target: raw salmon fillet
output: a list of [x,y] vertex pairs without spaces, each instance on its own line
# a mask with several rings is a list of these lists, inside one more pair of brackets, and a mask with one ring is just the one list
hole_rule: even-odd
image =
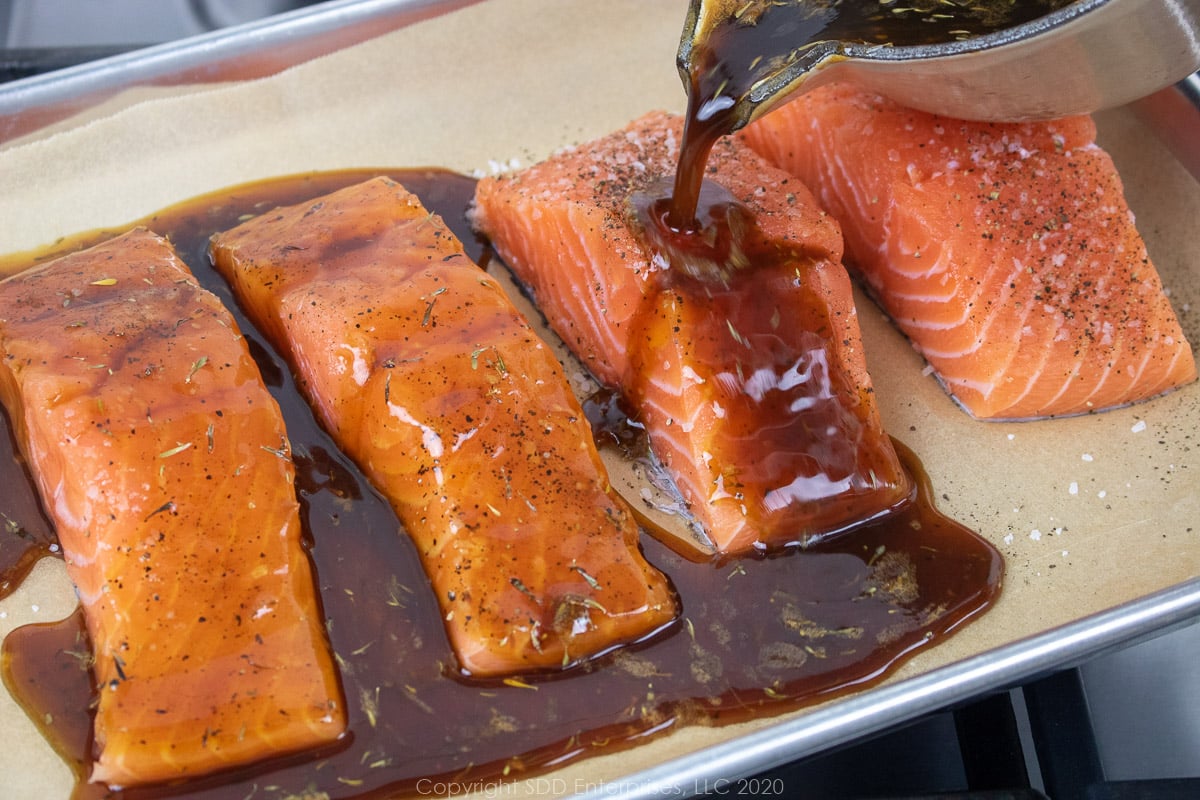
[[90,780],[123,786],[188,777],[337,741],[345,729],[343,704],[301,530],[289,446],[279,408],[268,392],[233,319],[215,296],[200,287],[165,239],[140,229],[0,282],[0,392],[58,537],[85,615],[93,652],[98,698],[94,719],[95,761]]
[[813,187],[825,208],[842,222],[849,265],[930,364],[950,394],[969,414],[981,419],[1025,419],[1098,411],[1154,397],[1196,378],[1194,358],[1136,227],[1112,159],[1095,144],[1095,125],[1088,116],[1041,123],[1003,124],[958,121],[904,108],[881,97],[844,85],[831,85],[811,91],[750,125],[741,135],[754,148]]
[[496,281],[471,261],[445,223],[398,183],[380,177],[306,203],[266,213],[214,238],[211,251],[218,269],[229,279],[250,314],[292,362],[301,387],[327,429],[392,504],[416,544],[443,613],[446,630],[463,670],[478,677],[565,667],[622,644],[648,636],[674,620],[677,602],[667,580],[640,556],[637,523],[609,485],[586,419],[556,359],[523,319]]
[[529,286],[555,331],[603,383],[620,389],[648,431],[652,451],[670,473],[689,508],[718,551],[729,553],[815,539],[881,513],[907,497],[910,485],[880,421],[867,370],[848,276],[840,263],[842,247],[837,223],[819,209],[806,187],[732,140],[719,141],[710,158],[707,176],[753,213],[761,250],[787,255],[734,272],[725,285],[683,276],[640,232],[645,229],[631,208],[642,191],[658,192],[674,172],[683,120],[657,111],[617,132],[516,173],[480,180],[476,194],[475,222],[520,280]]

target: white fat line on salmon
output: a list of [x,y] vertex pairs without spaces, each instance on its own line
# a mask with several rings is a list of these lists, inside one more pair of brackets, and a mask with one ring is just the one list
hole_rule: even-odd
[[[439,434],[430,427],[417,420],[404,408],[394,403],[388,399],[387,404],[390,414],[399,421],[417,428],[422,432],[422,443],[429,456],[436,461],[444,456],[444,444]],[[444,482],[444,476],[440,464],[435,464],[433,469],[438,486],[442,486]]]
[[351,371],[353,379],[357,385],[361,387],[365,385],[371,374],[371,370],[364,357],[362,349],[343,343],[340,348],[349,352],[351,356]]
[[684,364],[681,369],[681,373],[684,378],[698,385],[706,383],[705,379],[698,374],[691,366]]

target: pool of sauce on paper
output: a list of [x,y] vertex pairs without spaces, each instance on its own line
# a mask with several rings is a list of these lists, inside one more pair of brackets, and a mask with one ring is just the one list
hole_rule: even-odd
[[[986,541],[934,510],[930,488],[914,455],[899,447],[917,488],[912,499],[892,514],[816,545],[732,558],[696,559],[644,532],[641,545],[648,559],[670,577],[681,599],[682,615],[665,634],[614,651],[570,672],[501,680],[466,680],[457,673],[435,601],[414,550],[390,508],[321,429],[297,391],[288,368],[239,310],[229,288],[207,263],[206,239],[249,215],[317,196],[378,174],[390,174],[446,219],[477,261],[502,269],[464,219],[475,181],[440,170],[352,170],[270,180],[200,197],[140,221],[170,239],[203,285],[215,292],[236,315],[267,383],[283,409],[293,450],[303,517],[348,707],[349,735],[330,751],[265,762],[182,783],[118,791],[85,782],[91,759],[89,650],[79,611],[64,621],[20,627],[4,641],[4,678],[10,690],[79,777],[75,800],[106,798],[377,798],[496,786],[499,780],[526,781],[589,755],[616,751],[688,725],[721,725],[785,712],[871,685],[890,673],[906,656],[939,640],[989,607],[999,591],[1001,556]],[[34,559],[54,549],[54,538],[5,415],[0,470],[6,490],[0,505],[0,585],[11,592]],[[601,447],[620,447],[636,458],[644,443],[612,402],[587,402]],[[96,242],[125,228],[59,242],[55,251],[0,263],[0,277],[37,260]]]

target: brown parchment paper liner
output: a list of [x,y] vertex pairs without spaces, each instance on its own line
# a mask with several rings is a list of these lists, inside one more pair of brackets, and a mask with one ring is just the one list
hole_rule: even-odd
[[[469,173],[534,162],[560,147],[605,134],[650,109],[683,110],[685,97],[673,64],[685,0],[488,0],[254,82],[177,89],[146,89],[0,149],[0,252],[29,250],[79,230],[117,226],[202,192],[273,175],[355,166],[442,166]],[[870,302],[860,299],[859,312],[869,362],[887,427],[923,459],[942,509],[978,530],[1005,554],[1008,572],[1003,595],[993,610],[946,641],[914,657],[891,680],[903,679],[1124,603],[1200,575],[1200,384],[1145,404],[1090,417],[1017,424],[973,422],[950,402],[911,348]],[[1200,188],[1130,112],[1118,110],[1100,114],[1101,142],[1116,158],[1144,236],[1192,343],[1199,342]],[[560,781],[510,786],[511,793],[619,786],[623,776],[775,722],[779,717],[739,726],[685,729],[620,754],[592,758],[554,773]],[[72,777],[8,696],[0,692],[0,782],[8,798],[68,798]],[[0,608],[0,636],[22,623],[58,620],[74,608],[73,592],[58,561],[46,560]]]

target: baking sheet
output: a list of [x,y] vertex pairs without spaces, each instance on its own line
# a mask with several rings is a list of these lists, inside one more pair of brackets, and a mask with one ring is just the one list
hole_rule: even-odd
[[[686,1],[487,0],[380,36],[266,78],[218,85],[142,87],[0,147],[0,252],[31,249],[82,229],[116,226],[196,194],[273,175],[356,166],[443,166],[469,173],[535,161],[560,147],[605,134],[653,107],[681,111],[685,100],[673,61]],[[512,785],[511,793],[680,794],[826,746],[1200,614],[1200,447],[1200,386],[1194,385],[1151,403],[1092,417],[1022,424],[979,423],[964,417],[923,370],[920,359],[873,306],[859,305],[868,357],[886,426],[922,457],[942,509],[978,530],[1005,554],[1009,576],[997,608],[944,643],[917,656],[881,687],[801,713],[732,727],[685,729],[618,755],[594,758],[554,773],[552,781]],[[1200,248],[1194,236],[1200,213],[1200,187],[1128,108],[1100,114],[1101,141],[1115,156],[1144,236],[1191,341],[1200,341]],[[8,697],[0,700],[0,780],[11,798],[68,797],[71,778]],[[47,560],[0,609],[0,636],[22,623],[62,618],[74,605],[61,565]]]

